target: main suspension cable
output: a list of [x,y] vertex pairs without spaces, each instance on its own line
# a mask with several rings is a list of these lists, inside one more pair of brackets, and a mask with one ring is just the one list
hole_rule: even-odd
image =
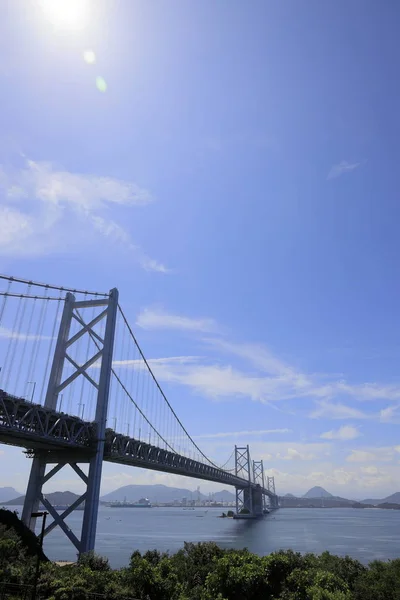
[[195,442],[189,434],[172,407],[158,382],[149,364],[142,351],[130,326],[125,315],[122,310],[119,304],[118,308],[123,319],[129,331],[149,372],[150,372],[152,378],[166,403],[183,431],[203,458],[214,467],[219,469],[221,468],[208,458]]
[[32,299],[36,300],[40,299],[51,300],[60,301],[65,300],[65,297],[52,297],[46,296],[30,295],[18,293],[0,292],[0,296],[5,297],[4,303],[5,302],[7,297],[11,297],[28,299]]
[[[7,300],[7,295],[9,294],[5,293],[7,294],[1,294],[5,296],[4,297],[0,311],[0,327],[3,318],[6,306]],[[9,292],[10,289],[12,284],[12,280],[8,282],[7,292]]]
[[0,279],[13,282],[21,283],[32,286],[69,292],[73,293],[84,294],[95,296],[109,296],[109,293],[92,292],[85,290],[81,290],[79,289],[42,283],[15,277],[6,275],[0,274]]

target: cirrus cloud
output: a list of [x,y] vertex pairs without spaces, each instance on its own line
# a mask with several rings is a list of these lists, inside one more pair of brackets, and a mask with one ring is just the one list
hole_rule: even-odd
[[159,307],[154,307],[152,308],[146,308],[141,311],[137,317],[136,324],[143,329],[154,330],[164,329],[201,332],[214,332],[218,329],[214,320],[209,318],[191,318],[186,316],[170,313]]
[[344,441],[347,440],[351,440],[355,439],[361,435],[359,431],[356,427],[350,425],[346,425],[341,427],[337,430],[331,430],[324,433],[319,436],[323,439],[340,440]]
[[351,163],[344,160],[337,164],[332,166],[328,174],[327,178],[328,180],[332,179],[337,178],[345,174],[353,171],[359,167],[361,163]]
[[[70,172],[56,167],[50,163],[26,159],[20,168],[10,168],[0,164],[0,254],[8,256],[25,256],[53,254],[93,246],[102,238],[128,252],[143,269],[165,273],[169,270],[161,263],[150,257],[134,243],[127,228],[116,221],[117,206],[129,207],[144,206],[153,200],[150,193],[133,182],[91,174]],[[113,216],[109,216],[111,207]]]

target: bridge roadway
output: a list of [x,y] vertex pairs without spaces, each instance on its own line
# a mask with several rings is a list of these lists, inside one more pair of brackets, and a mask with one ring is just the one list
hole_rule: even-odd
[[[83,421],[79,417],[67,415],[11,395],[0,389],[0,442],[25,448],[35,453],[45,453],[47,462],[61,463],[66,462],[88,462],[95,451],[97,438],[96,433],[97,428],[95,423]],[[106,461],[187,476],[234,486],[239,489],[257,488],[274,502],[278,499],[270,490],[248,481],[228,471],[195,460],[168,450],[163,449],[117,433],[111,429],[106,429],[104,459]]]

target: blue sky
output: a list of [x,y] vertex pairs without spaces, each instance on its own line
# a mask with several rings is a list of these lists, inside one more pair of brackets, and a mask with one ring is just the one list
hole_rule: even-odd
[[[397,35],[400,6],[366,0],[349,2],[208,1],[176,0],[165,2],[87,0],[82,18],[70,22],[46,11],[46,1],[14,1],[0,7],[0,271],[32,279],[101,290],[118,286],[122,304],[149,359],[161,359],[154,368],[178,414],[207,451],[222,459],[229,455],[234,443],[251,442],[254,457],[262,457],[280,492],[303,492],[316,483],[342,496],[369,497],[397,491],[400,472],[400,426],[398,235],[397,146],[399,53]],[[196,482],[159,474],[105,466],[103,485],[105,492],[123,483],[158,481],[195,487]],[[2,446],[0,483],[24,489],[28,464],[19,451]],[[105,92],[95,83],[99,76],[107,83]],[[58,482],[75,490],[72,479]]]

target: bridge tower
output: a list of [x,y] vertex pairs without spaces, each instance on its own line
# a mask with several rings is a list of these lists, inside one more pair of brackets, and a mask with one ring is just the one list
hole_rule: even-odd
[[267,476],[267,489],[274,494],[273,498],[271,498],[271,508],[278,508],[278,497],[276,496],[275,487],[274,476]]
[[274,476],[267,476],[267,489],[273,493],[274,495],[275,493],[275,487]]
[[235,475],[248,481],[248,486],[241,488],[236,487],[236,515],[242,515],[246,514],[251,515],[253,514],[253,497],[251,491],[252,473],[250,457],[249,446],[239,447],[235,445]]
[[[31,516],[38,510],[39,503],[43,504],[54,520],[45,530],[45,535],[58,525],[75,546],[80,554],[94,550],[99,499],[109,394],[118,302],[118,289],[113,289],[105,299],[76,301],[75,296],[69,292],[66,297],[52,364],[44,406],[56,410],[60,393],[65,391],[78,376],[84,377],[95,389],[96,395],[95,423],[97,432],[95,444],[89,451],[83,452],[72,449],[48,451],[34,450],[33,459],[22,516],[23,522],[34,531],[37,518]],[[42,487],[48,481],[68,463],[86,485],[86,491],[60,515],[42,493]],[[98,350],[83,364],[72,358],[71,348],[83,337],[90,338]],[[81,539],[79,540],[66,524],[64,519],[83,502],[85,502]],[[87,322],[81,313],[87,308],[100,311]],[[97,382],[88,369],[96,363],[100,370]],[[96,332],[95,326],[105,319],[105,327],[103,337]],[[63,379],[63,373],[65,365],[72,365],[73,372]],[[71,324],[74,320],[78,323],[78,331],[70,337]],[[89,463],[87,476],[77,464]],[[46,475],[46,466],[54,465]]]
[[[265,482],[263,460],[257,461],[253,460],[253,479],[254,483],[259,485],[263,489],[265,489]],[[257,496],[257,514],[263,513],[266,508],[266,495],[261,493],[259,495],[255,492]]]

